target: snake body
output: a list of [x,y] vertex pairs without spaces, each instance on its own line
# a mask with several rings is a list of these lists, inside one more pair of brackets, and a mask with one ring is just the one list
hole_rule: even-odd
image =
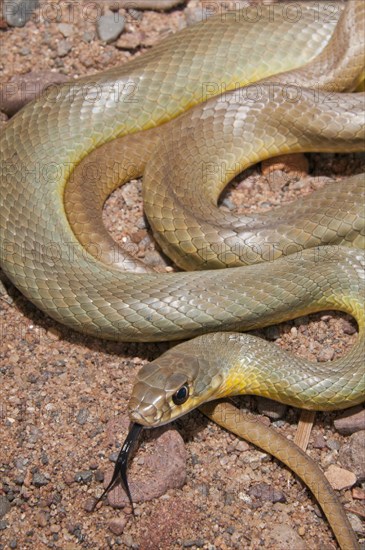
[[[313,91],[314,83],[324,90],[353,91],[364,78],[364,3],[352,0],[345,6],[335,2],[336,11],[324,19],[315,16],[312,3],[295,3],[302,13],[295,19],[283,16],[283,6],[262,6],[259,24],[252,24],[252,11],[213,18],[163,41],[158,47],[122,67],[60,87],[30,104],[11,119],[0,139],[1,193],[0,217],[1,267],[13,282],[35,305],[57,320],[77,330],[100,337],[125,341],[155,341],[184,339],[212,331],[247,330],[329,307],[353,313],[360,327],[359,339],[351,354],[337,362],[332,375],[303,362],[285,379],[282,373],[288,361],[269,351],[274,388],[263,385],[268,376],[251,371],[249,385],[242,383],[242,364],[235,354],[248,345],[243,335],[227,337],[240,342],[230,352],[220,336],[206,336],[178,347],[177,364],[191,360],[199,397],[190,408],[215,397],[264,387],[263,393],[302,407],[320,409],[345,408],[362,400],[365,386],[363,368],[364,328],[364,253],[354,247],[364,247],[364,214],[357,198],[364,188],[363,174],[349,179],[342,190],[327,189],[299,204],[295,213],[292,207],[256,219],[223,218],[216,208],[217,197],[227,180],[209,168],[208,187],[197,178],[203,162],[219,163],[223,152],[230,177],[260,159],[290,151],[362,151],[364,138],[362,94],[340,94],[326,111],[326,92]],[[105,245],[106,252],[93,255],[85,249],[106,196],[126,175],[114,182],[105,177],[93,200],[82,202],[82,168],[88,157],[105,158],[105,172],[110,171],[110,151],[120,147],[126,156],[140,144],[131,175],[145,171],[144,201],[159,241],[180,265],[198,268],[256,264],[220,272],[213,270],[184,273],[130,273],[120,269],[130,265],[144,271],[132,257],[111,263],[112,242],[102,227],[95,227],[96,244]],[[131,403],[134,415],[147,424],[164,421],[160,407],[170,386],[151,390],[151,367],[142,373]],[[250,98],[236,97],[237,87],[261,80],[263,93],[255,107]],[[224,370],[216,370],[218,352],[222,362],[232,360],[237,370],[230,370],[228,387],[216,384]],[[283,102],[284,85],[304,83],[309,89],[303,91],[303,102],[296,103],[290,94]],[[158,417],[142,414],[145,383]],[[213,360],[211,367],[204,352],[193,359],[192,354],[206,337]],[[267,349],[249,338],[251,357]],[[183,249],[183,260],[177,260],[178,244]],[[257,262],[275,259],[270,268]],[[243,238],[238,254],[235,247],[237,237]],[[356,547],[352,537],[342,547]],[[268,117],[276,114],[276,121],[271,128]],[[188,209],[181,207],[182,198],[189,200]],[[181,190],[173,186],[177,178],[182,182]],[[267,255],[267,244],[276,244]]]

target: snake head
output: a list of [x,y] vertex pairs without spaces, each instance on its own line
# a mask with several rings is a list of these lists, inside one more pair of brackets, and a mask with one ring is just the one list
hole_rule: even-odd
[[165,424],[187,413],[204,402],[215,399],[223,378],[218,371],[213,370],[202,352],[196,355],[196,349],[192,349],[191,341],[179,345],[170,350],[154,361],[144,366],[138,373],[129,404],[129,412],[131,421],[149,427]]

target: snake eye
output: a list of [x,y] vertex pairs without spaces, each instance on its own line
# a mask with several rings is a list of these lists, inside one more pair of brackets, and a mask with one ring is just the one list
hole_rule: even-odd
[[177,391],[172,397],[172,399],[175,405],[180,405],[182,404],[188,399],[189,395],[189,388],[187,384],[186,384],[181,387]]

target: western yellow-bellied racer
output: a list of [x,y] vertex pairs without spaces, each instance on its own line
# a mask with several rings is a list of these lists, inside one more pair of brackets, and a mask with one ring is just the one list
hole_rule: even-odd
[[[322,244],[364,246],[364,218],[356,198],[364,187],[363,176],[354,177],[338,192],[332,187],[300,203],[294,216],[292,208],[252,220],[222,219],[214,204],[227,178],[260,159],[288,151],[337,150],[361,151],[364,139],[362,119],[363,95],[343,94],[328,105],[325,90],[353,91],[363,79],[364,9],[362,2],[349,2],[342,18],[317,19],[310,4],[301,3],[301,17],[296,21],[282,15],[280,6],[263,7],[261,24],[253,24],[249,17],[217,17],[168,39],[151,52],[125,66],[66,85],[33,102],[10,121],[0,141],[1,183],[1,267],[19,289],[35,304],[57,320],[83,332],[111,339],[146,341],[188,338],[207,331],[248,329],[329,307],[352,312],[360,324],[360,341],[350,356],[342,360],[338,392],[301,390],[301,383],[280,388],[279,395],[291,403],[287,390],[297,389],[295,403],[308,408],[344,408],[363,399],[364,381],[361,369],[363,310],[361,302],[363,253],[353,250],[327,248],[323,259],[319,248],[304,249]],[[258,265],[219,272],[213,271],[165,275],[154,273],[125,273],[119,268],[138,263],[132,258],[112,259],[115,248],[101,227],[95,229],[96,244],[104,243],[102,255],[92,256],[84,247],[95,243],[87,228],[96,223],[105,196],[119,183],[107,178],[90,204],[79,197],[83,187],[82,169],[88,155],[106,159],[105,174],[111,167],[109,146],[134,155],[129,177],[145,169],[145,204],[159,241],[180,266],[222,267],[275,259],[270,267]],[[266,81],[242,94],[235,87],[262,79]],[[221,179],[216,167],[222,165],[222,152],[227,175]],[[206,186],[198,182],[204,165]],[[189,200],[187,211],[180,208],[182,198]],[[178,243],[183,249],[183,260],[177,259]],[[228,90],[225,95],[215,99],[209,96]],[[183,187],[171,187],[176,177]],[[299,254],[284,259],[279,256],[294,252]],[[190,179],[196,188],[185,187]],[[156,184],[160,178],[168,188]],[[169,122],[190,108],[189,112]],[[291,70],[287,75],[273,76]]]

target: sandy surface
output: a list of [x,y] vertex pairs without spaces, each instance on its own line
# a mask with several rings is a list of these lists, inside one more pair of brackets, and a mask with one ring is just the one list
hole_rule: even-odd
[[[59,325],[35,308],[4,278],[7,293],[0,300],[1,351],[0,361],[1,490],[12,506],[0,523],[0,548],[106,548],[111,547],[148,549],[199,548],[213,549],[242,548],[316,548],[335,549],[337,545],[329,528],[313,498],[295,476],[270,457],[212,424],[196,412],[178,421],[175,426],[185,441],[187,453],[187,479],[183,489],[170,489],[163,497],[136,505],[136,520],[132,519],[129,507],[119,511],[103,504],[95,513],[89,512],[90,498],[101,494],[103,474],[113,469],[111,461],[127,433],[127,404],[134,377],[140,367],[168,348],[168,344],[154,345],[109,343],[82,336]],[[124,42],[102,43],[95,34],[95,23],[76,15],[67,39],[60,31],[59,23],[70,23],[68,11],[63,7],[59,22],[31,21],[23,28],[11,28],[0,31],[6,53],[1,60],[2,80],[30,71],[51,70],[77,77],[120,64],[141,53],[164,36],[185,26],[184,6],[166,13],[144,12],[137,20],[129,15]],[[361,155],[314,155],[308,156],[311,175],[300,181],[279,171],[265,178],[255,166],[240,177],[223,196],[223,207],[244,212],[262,210],[293,200],[332,180],[365,170]],[[313,360],[338,357],[352,345],[356,336],[356,324],[346,315],[324,312],[262,331],[262,335],[280,346]],[[141,203],[141,183],[129,183],[109,199],[104,215],[117,238],[128,234],[133,242],[141,240],[140,255],[158,262],[159,258],[144,222]],[[346,438],[336,433],[332,423],[337,414],[318,414],[308,452],[324,469],[338,461],[338,453]],[[288,409],[284,417],[273,424],[290,438],[294,437],[299,416],[297,410]],[[149,450],[147,443],[138,451],[131,469],[131,478],[136,477]],[[342,503],[359,510],[359,502],[348,489],[338,493]],[[276,498],[266,498],[252,489],[263,482],[276,491]],[[256,411],[256,399],[244,398],[241,403]],[[66,40],[71,47],[66,55],[61,56],[60,43]],[[200,2],[191,1],[188,7],[193,10]]]

